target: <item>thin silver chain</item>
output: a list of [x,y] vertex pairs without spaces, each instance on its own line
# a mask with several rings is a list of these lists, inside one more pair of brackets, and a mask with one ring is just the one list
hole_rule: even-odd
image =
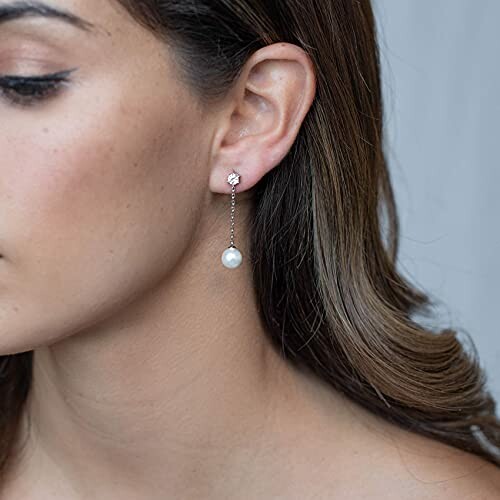
[[236,201],[235,200],[235,194],[236,186],[232,184],[231,203],[231,224],[230,243],[230,247],[234,247],[234,224],[235,226],[234,218]]

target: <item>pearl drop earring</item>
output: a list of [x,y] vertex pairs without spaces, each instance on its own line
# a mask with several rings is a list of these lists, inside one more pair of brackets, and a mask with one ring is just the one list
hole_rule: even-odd
[[234,171],[228,176],[227,181],[232,187],[231,200],[231,224],[230,245],[222,254],[221,260],[224,266],[230,269],[236,268],[242,263],[242,254],[234,245],[234,227],[235,197],[235,192],[236,186],[240,181],[240,175]]

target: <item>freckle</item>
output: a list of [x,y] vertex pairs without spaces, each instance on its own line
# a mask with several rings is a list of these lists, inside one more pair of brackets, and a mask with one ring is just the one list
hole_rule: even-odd
[[126,206],[126,208],[130,208],[130,204],[129,202]]
[[46,127],[44,127],[43,130],[44,133],[48,133],[49,131],[50,130]]
[[165,187],[166,186],[162,185],[160,191],[164,191]]

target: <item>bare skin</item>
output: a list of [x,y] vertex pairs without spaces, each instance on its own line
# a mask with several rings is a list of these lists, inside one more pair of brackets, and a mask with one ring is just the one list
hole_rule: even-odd
[[[10,471],[0,492],[1,500],[166,499],[206,499],[403,498],[499,498],[499,469],[476,457],[394,428],[349,401],[306,372],[295,370],[282,360],[268,342],[254,302],[245,229],[252,187],[288,153],[315,96],[316,82],[310,58],[298,47],[284,42],[266,47],[253,54],[233,91],[218,109],[203,109],[177,77],[177,69],[166,48],[110,0],[50,0],[49,5],[70,11],[97,26],[91,34],[56,20],[26,18],[5,23],[0,29],[0,75],[40,75],[77,67],[67,87],[52,99],[27,107],[15,106],[3,97],[0,101],[1,198],[2,230],[0,355],[35,350],[34,382],[22,421],[33,424],[19,461]],[[229,242],[230,187],[225,180],[234,167],[242,176],[237,188],[236,245],[243,253],[243,265],[234,271],[223,268],[219,257]]]

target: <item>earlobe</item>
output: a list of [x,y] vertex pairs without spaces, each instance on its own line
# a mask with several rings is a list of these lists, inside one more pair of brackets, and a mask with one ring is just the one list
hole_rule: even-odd
[[278,43],[261,48],[248,60],[233,93],[229,107],[230,111],[221,125],[224,132],[219,138],[220,143],[214,145],[217,152],[209,187],[215,192],[227,193],[227,168],[236,168],[245,180],[239,187],[239,191],[244,191],[253,187],[264,175],[281,162],[292,146],[314,98],[316,87],[316,81],[312,63],[305,51],[296,45],[285,43]]

